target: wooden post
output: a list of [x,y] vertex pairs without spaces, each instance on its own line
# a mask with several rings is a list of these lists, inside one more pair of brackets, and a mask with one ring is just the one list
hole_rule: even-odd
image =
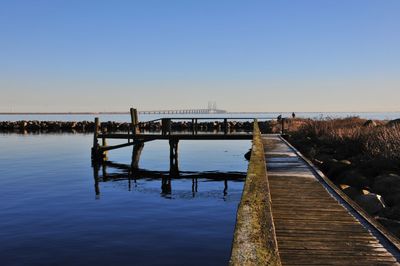
[[285,119],[283,118],[281,118],[281,134],[284,134],[284,123]]
[[137,109],[131,108],[130,107],[131,123],[131,128],[133,135],[134,136],[139,133],[138,124],[138,118]]
[[103,130],[102,131],[102,145],[103,147],[107,146],[107,141],[105,136],[104,136],[106,132]]
[[192,119],[192,135],[196,134],[195,133],[195,128],[194,119]]
[[228,125],[226,117],[224,120],[224,134],[226,135],[228,131]]
[[131,167],[134,171],[134,169],[138,169],[139,167],[140,156],[144,146],[144,144],[145,143],[141,142],[134,145],[132,153],[132,158]]
[[162,118],[162,135],[171,135],[171,119],[167,118]]
[[94,134],[92,150],[92,160],[97,160],[98,158],[99,147],[98,140],[98,133],[100,125],[99,119],[97,116],[94,121]]
[[162,130],[162,135],[165,136],[167,132],[167,119],[163,118],[162,118],[161,122]]

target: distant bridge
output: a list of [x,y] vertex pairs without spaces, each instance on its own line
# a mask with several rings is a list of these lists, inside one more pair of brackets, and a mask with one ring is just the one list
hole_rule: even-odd
[[227,113],[227,111],[225,110],[209,108],[210,109],[192,109],[172,110],[162,110],[144,111],[140,111],[137,113],[142,114],[218,114]]

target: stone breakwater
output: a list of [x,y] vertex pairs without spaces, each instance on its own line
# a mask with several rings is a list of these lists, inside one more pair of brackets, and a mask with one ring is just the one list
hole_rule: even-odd
[[[0,121],[0,132],[7,133],[61,133],[65,132],[88,133],[93,133],[95,128],[94,122],[86,121],[80,121],[76,122],[70,121],[27,121]],[[101,130],[108,132],[128,132],[131,127],[131,123],[110,121],[101,123]],[[198,122],[197,127],[198,131],[214,132],[215,131],[224,131],[224,123],[221,121],[212,121],[210,122]],[[228,131],[253,131],[253,122],[245,121],[228,121]],[[161,122],[155,121],[157,122],[141,122],[138,126],[141,132],[158,132],[162,130]],[[191,131],[193,126],[191,122],[181,121],[183,122],[173,122],[171,125],[171,131]],[[260,130],[264,133],[272,132],[271,131],[273,121],[264,121],[259,123]]]

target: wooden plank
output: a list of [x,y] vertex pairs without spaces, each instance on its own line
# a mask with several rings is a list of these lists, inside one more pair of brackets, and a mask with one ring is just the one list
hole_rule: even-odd
[[[324,188],[306,163],[299,158],[290,148],[277,137],[270,136],[264,140],[268,170],[269,187],[271,195],[273,216],[275,225],[279,251],[283,265],[355,265],[397,265],[397,258],[374,236],[355,218]],[[288,157],[280,157],[284,152]]]
[[[252,134],[226,134],[228,135],[220,134],[209,134],[198,134],[194,135],[190,134],[175,134],[171,135],[149,134],[137,134],[134,140],[139,140],[141,141],[150,139],[153,140],[168,140],[172,138],[180,140],[252,140]],[[133,137],[128,134],[117,133],[115,134],[105,134],[104,136],[108,139],[130,139]],[[97,137],[103,137],[103,134],[101,134]]]

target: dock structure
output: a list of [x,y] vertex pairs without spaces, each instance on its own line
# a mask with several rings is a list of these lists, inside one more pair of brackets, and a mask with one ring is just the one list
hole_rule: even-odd
[[[92,151],[93,160],[107,163],[105,153],[110,150],[134,145],[131,167],[125,167],[130,171],[136,171],[140,174],[138,162],[144,142],[160,139],[170,141],[170,166],[169,177],[178,176],[178,141],[183,140],[203,140],[252,139],[252,150],[242,196],[238,211],[230,261],[230,265],[400,265],[400,242],[339,189],[318,169],[280,135],[273,134],[261,135],[257,121],[253,122],[254,127],[252,132],[244,133],[233,133],[228,130],[227,118],[223,118],[225,125],[222,132],[210,133],[198,132],[196,127],[198,118],[192,118],[192,127],[190,132],[171,132],[171,118],[161,119],[162,131],[158,134],[143,134],[138,131],[138,119],[136,110],[131,108],[132,129],[126,134],[110,134],[100,131],[99,122],[97,118]],[[127,143],[107,147],[107,139],[126,139]],[[166,173],[151,173],[155,177],[165,177]],[[170,187],[170,180],[167,180],[166,187]],[[98,144],[98,139],[102,139],[102,144]],[[123,165],[110,165],[123,168]]]
[[[231,132],[229,125],[229,121],[246,120],[254,120],[250,118],[203,117],[162,118],[143,122],[139,122],[138,115],[139,113],[135,108],[130,108],[131,126],[129,132],[123,133],[109,133],[104,131],[101,127],[99,119],[95,117],[95,126],[92,151],[92,160],[99,162],[107,159],[106,155],[108,151],[130,146],[134,146],[134,157],[135,165],[138,169],[139,158],[145,142],[157,140],[168,140],[170,148],[170,170],[179,171],[178,162],[178,145],[180,140],[252,140],[253,136],[252,132]],[[218,132],[205,132],[199,131],[199,121],[217,121],[220,120],[222,126]],[[139,131],[139,123],[155,123],[153,122],[161,123],[161,132],[145,133]],[[189,121],[191,126],[190,129],[182,132],[174,132],[172,129],[172,121]],[[108,139],[124,140],[127,142],[117,145],[108,145]],[[273,119],[271,118],[263,118],[266,119]]]

